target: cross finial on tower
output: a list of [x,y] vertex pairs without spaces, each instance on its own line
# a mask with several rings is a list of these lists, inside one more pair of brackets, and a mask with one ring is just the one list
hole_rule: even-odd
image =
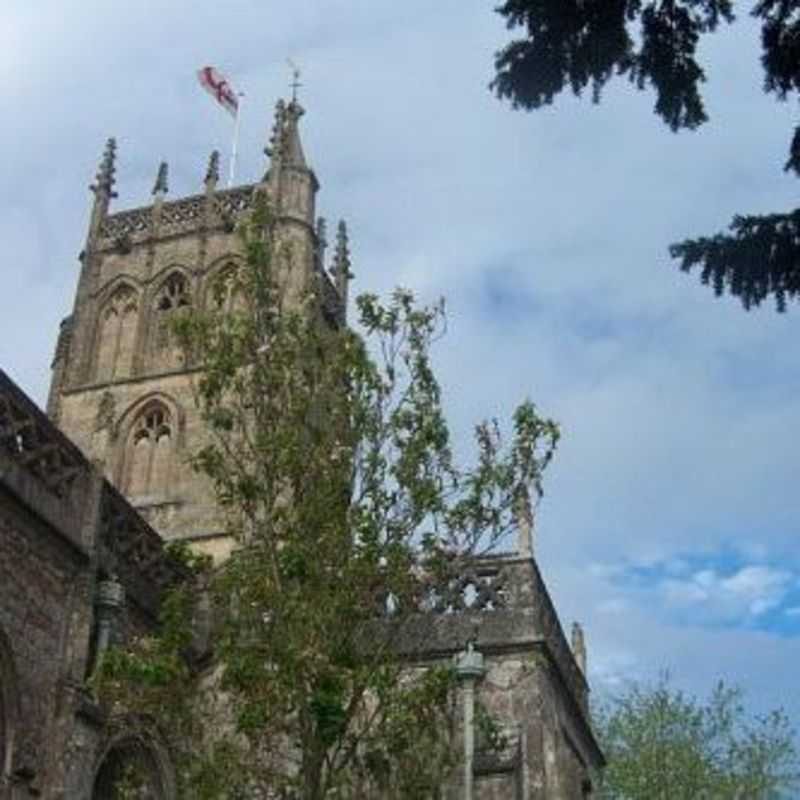
[[291,72],[290,86],[292,93],[292,104],[298,103],[297,102],[298,89],[302,87],[302,84],[299,79],[300,79],[301,72],[299,68],[291,58],[287,59]]
[[167,193],[168,189],[168,166],[167,162],[163,161],[159,165],[156,179],[152,193],[154,195],[163,195]]
[[117,197],[113,190],[115,180],[116,138],[110,137],[107,141],[103,156],[96,177],[96,182],[90,188],[96,195],[99,191],[105,194],[109,197]]

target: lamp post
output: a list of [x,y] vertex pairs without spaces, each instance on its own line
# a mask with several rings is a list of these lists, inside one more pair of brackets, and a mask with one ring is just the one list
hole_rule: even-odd
[[456,675],[464,688],[463,698],[464,712],[464,800],[473,800],[473,767],[475,744],[474,715],[475,693],[476,684],[485,674],[484,658],[482,654],[476,650],[474,640],[470,639],[467,643],[466,649],[457,654],[455,660]]
[[113,574],[112,576],[98,582],[95,604],[97,609],[97,624],[96,659],[106,650],[111,642],[114,625],[124,606],[125,596],[124,588]]

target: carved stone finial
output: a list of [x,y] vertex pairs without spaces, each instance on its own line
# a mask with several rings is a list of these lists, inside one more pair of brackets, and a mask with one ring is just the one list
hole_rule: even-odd
[[302,83],[300,81],[301,72],[299,68],[291,59],[286,59],[291,71],[291,75],[290,88],[292,92],[292,104],[297,104],[298,89],[302,87]]
[[286,117],[286,103],[280,98],[276,104],[274,120],[268,146],[264,150],[265,154],[270,158],[277,159],[281,157],[284,146],[284,133]]
[[205,180],[206,185],[218,183],[219,178],[219,171],[220,155],[218,150],[214,150],[210,155]]
[[167,162],[162,161],[159,166],[155,183],[152,193],[154,195],[163,195],[167,193],[168,189],[168,166]]
[[113,189],[115,182],[115,176],[116,168],[115,164],[116,156],[116,139],[112,137],[107,140],[103,156],[96,177],[96,181],[90,188],[96,194],[102,193],[109,197],[117,197]]
[[534,519],[528,490],[526,486],[520,485],[517,490],[514,505],[514,513],[517,530],[517,552],[524,557],[530,557],[533,553],[533,537]]
[[299,121],[305,112],[302,106],[294,98],[286,108],[283,142],[282,157],[286,159],[287,163],[297,167],[307,167],[306,160],[299,132]]
[[288,121],[293,122],[297,122],[305,114],[305,110],[302,105],[298,102],[296,98],[293,98],[286,108],[286,116]]
[[582,673],[586,676],[587,664],[587,654],[583,629],[581,625],[577,622],[573,622],[571,634],[571,645],[574,657]]
[[353,276],[350,270],[351,265],[349,247],[349,243],[346,224],[344,220],[340,220],[337,229],[336,241],[333,264],[331,271],[343,310],[343,318],[347,307],[349,283]]
[[342,296],[346,295],[348,282],[353,276],[349,269],[351,265],[349,247],[349,242],[346,224],[344,220],[340,220],[337,228],[337,232],[333,266],[331,271],[336,280],[336,286]]

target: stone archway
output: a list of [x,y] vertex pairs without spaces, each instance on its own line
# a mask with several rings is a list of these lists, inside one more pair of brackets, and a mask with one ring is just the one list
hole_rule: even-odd
[[172,800],[174,793],[173,785],[163,752],[148,739],[139,735],[128,735],[114,741],[106,751],[98,767],[93,784],[92,800]]

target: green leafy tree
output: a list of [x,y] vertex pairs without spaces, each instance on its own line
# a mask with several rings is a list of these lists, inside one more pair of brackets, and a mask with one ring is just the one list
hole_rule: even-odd
[[210,435],[192,461],[209,479],[236,549],[222,566],[197,573],[210,606],[211,652],[204,660],[190,658],[198,611],[191,587],[179,587],[164,604],[161,633],[107,653],[94,683],[101,697],[117,716],[137,712],[169,732],[177,747],[182,795],[194,798],[274,797],[287,798],[434,797],[453,767],[453,672],[449,665],[413,666],[427,643],[418,624],[420,609],[433,605],[467,559],[499,545],[509,533],[522,495],[540,495],[542,474],[553,455],[560,433],[527,401],[515,410],[513,436],[506,444],[494,422],[476,426],[476,465],[457,466],[428,349],[444,330],[443,306],[418,307],[409,291],[396,290],[387,304],[367,294],[356,300],[361,334],[326,321],[322,276],[303,273],[263,200],[242,230],[243,263],[219,277],[213,303],[182,318],[178,330],[188,358],[201,365],[195,398]]
[[[708,119],[699,87],[707,78],[696,57],[701,37],[734,20],[732,0],[506,0],[497,9],[511,29],[523,28],[523,36],[508,43],[495,56],[496,74],[491,86],[500,98],[511,100],[513,107],[533,110],[552,103],[555,97],[569,88],[578,96],[589,86],[595,103],[600,100],[603,87],[615,76],[625,77],[640,90],[651,88],[655,93],[655,112],[672,131],[697,128]],[[785,213],[734,216],[728,232],[672,244],[669,251],[685,272],[699,267],[701,280],[719,295],[727,292],[739,298],[746,310],[772,296],[779,311],[785,311],[788,300],[800,300],[800,208]],[[762,65],[765,73],[764,90],[783,101],[800,89],[800,2],[796,0],[760,0],[752,5],[751,14],[761,20]],[[800,125],[792,137],[785,169],[800,176]]]
[[667,679],[663,678],[654,686],[634,685],[621,696],[597,710],[594,719],[599,739],[608,761],[601,796],[609,800],[699,800],[767,800],[796,787],[797,765],[793,733],[784,712],[776,710],[761,718],[750,719],[742,706],[742,691],[719,683],[705,703],[671,687]]

